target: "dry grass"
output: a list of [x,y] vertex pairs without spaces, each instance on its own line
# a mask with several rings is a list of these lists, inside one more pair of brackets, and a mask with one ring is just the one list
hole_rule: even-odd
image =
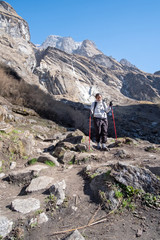
[[154,102],[148,101],[138,101],[139,104],[156,104]]
[[34,109],[37,113],[43,117],[50,119],[67,126],[77,128],[87,133],[88,124],[88,120],[86,116],[80,111],[62,102],[54,100],[52,96],[48,93],[46,93],[40,89],[37,85],[31,85],[26,82],[12,69],[3,65],[0,65],[0,95],[7,99],[13,104],[23,106]]

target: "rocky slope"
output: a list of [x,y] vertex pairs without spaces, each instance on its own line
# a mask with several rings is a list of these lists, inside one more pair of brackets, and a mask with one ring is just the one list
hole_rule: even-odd
[[[110,238],[124,240],[132,239],[138,236],[143,240],[150,240],[154,235],[154,239],[158,239],[160,234],[159,223],[159,201],[160,185],[159,178],[160,174],[159,159],[159,155],[160,149],[159,144],[151,144],[150,142],[127,137],[119,138],[117,144],[112,137],[107,140],[108,151],[97,151],[94,143],[91,141],[91,150],[88,152],[88,137],[78,130],[72,131],[56,124],[52,121],[40,118],[33,110],[18,106],[14,106],[1,96],[0,99],[0,213],[0,235],[3,240],[14,239],[34,240],[43,239],[77,239],[101,240],[106,238]],[[79,229],[77,232],[69,229]]]

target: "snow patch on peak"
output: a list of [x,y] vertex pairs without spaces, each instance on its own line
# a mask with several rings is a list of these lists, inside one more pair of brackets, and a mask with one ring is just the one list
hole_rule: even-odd
[[47,37],[47,38],[40,47],[40,49],[45,49],[50,46],[51,47],[57,48],[68,53],[72,54],[74,50],[75,50],[82,45],[82,42],[75,42],[72,37],[63,37],[56,35],[51,35]]

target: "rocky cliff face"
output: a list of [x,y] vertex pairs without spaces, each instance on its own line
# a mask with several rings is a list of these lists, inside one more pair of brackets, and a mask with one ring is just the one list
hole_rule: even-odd
[[30,37],[29,28],[27,22],[19,16],[13,8],[7,3],[3,1],[0,1],[0,32],[4,32],[8,34],[14,38],[22,38],[27,41],[31,40],[30,39]]
[[35,83],[38,84],[38,78],[34,75],[32,73],[36,65],[36,60],[34,51],[32,45],[29,41],[30,41],[30,37],[29,28],[27,22],[21,18],[9,4],[1,0],[0,5],[0,62],[11,67],[16,70],[18,74],[27,81],[31,83]]
[[[126,101],[126,97],[138,100],[146,100],[157,101],[160,95],[158,83],[159,85],[160,78],[153,75],[144,73],[135,66],[125,59],[123,59],[119,62],[113,58],[105,55],[100,51],[97,48],[93,42],[88,40],[81,42],[76,42],[71,38],[65,38],[57,36],[49,36],[40,48],[41,50],[37,50],[38,62],[37,68],[35,69],[35,73],[40,77],[40,81],[53,95],[62,95],[69,98],[72,96],[74,100],[85,102],[89,102],[93,100],[93,95],[98,91],[102,93],[107,100],[112,99],[122,101]],[[49,46],[59,49],[46,48]],[[63,52],[59,51],[58,49],[62,50]],[[66,53],[72,54],[70,56]]]
[[108,102],[112,99],[119,103],[126,102],[128,98],[139,100],[157,101],[160,94],[159,86],[160,78],[150,74],[145,73],[136,68],[126,66],[122,65],[115,60],[102,54],[91,57],[85,57],[78,55],[72,55],[50,47],[42,51],[37,50],[36,56],[37,58],[37,66],[33,72],[38,76],[39,76],[40,82],[51,94],[69,99],[86,103],[90,103],[94,98],[95,92],[101,92]]
[[121,93],[119,90],[122,86],[122,81],[114,75],[107,68],[97,64],[93,61],[89,60],[88,58],[77,55],[71,55],[54,48],[48,48],[41,52],[37,52],[38,65],[34,71],[39,77],[41,84],[46,87],[51,94],[63,97],[77,101],[88,103],[94,100],[94,96],[96,92],[101,92],[108,101],[112,99],[118,100],[122,100],[126,98]]

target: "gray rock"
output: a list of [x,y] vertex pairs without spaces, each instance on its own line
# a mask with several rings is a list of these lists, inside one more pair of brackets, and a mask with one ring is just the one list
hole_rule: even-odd
[[8,218],[4,216],[0,216],[0,236],[5,237],[9,234],[12,229],[13,222],[9,220],[8,219]]
[[6,175],[4,173],[0,173],[0,179],[4,177]]
[[81,130],[77,130],[73,132],[68,134],[66,137],[67,138],[62,141],[67,142],[69,142],[73,144],[80,144],[86,141],[86,137],[83,132],[79,131]]
[[56,158],[48,153],[43,153],[38,159],[37,161],[39,162],[46,163],[44,162],[48,160],[52,162],[57,166],[61,166],[60,165]]
[[42,190],[47,189],[45,188],[49,187],[49,185],[53,184],[54,179],[51,177],[45,176],[41,176],[33,179],[32,180],[30,184],[26,189],[26,192],[30,192],[29,193]]
[[75,150],[75,147],[72,143],[68,142],[62,142],[64,141],[60,142],[62,141],[58,142],[56,147],[62,147],[67,150]]
[[86,152],[82,152],[80,153],[76,153],[75,156],[75,162],[78,164],[89,162],[91,159],[95,159],[93,160],[97,159],[97,154],[92,153],[92,154]]
[[32,211],[34,211],[40,208],[40,201],[37,199],[33,198],[29,198],[27,199],[16,199],[12,201],[11,206],[12,209],[23,214],[26,214]]
[[53,140],[63,140],[66,136],[63,134],[59,132],[59,133],[54,134],[53,136]]
[[10,132],[13,130],[13,126],[11,124],[3,122],[0,122],[0,131],[8,134]]
[[80,233],[78,230],[75,230],[74,232],[64,239],[67,240],[85,240],[85,239]]
[[0,161],[0,169],[2,166],[2,161]]
[[17,163],[13,161],[13,162],[10,163],[10,169],[12,170],[16,167]]
[[49,168],[47,167],[49,166],[39,165],[32,165],[34,166],[27,167],[21,170],[21,169],[16,171],[12,171],[8,176],[9,180],[10,181],[17,184],[25,184],[30,183],[30,182],[41,170]]
[[63,147],[56,147],[55,152],[54,150],[53,156],[59,158],[63,157],[63,156],[66,151]]
[[37,134],[36,137],[36,139],[39,139],[43,141],[45,140],[45,137],[42,135],[41,134]]
[[46,214],[44,212],[40,214],[35,218],[32,218],[29,223],[29,225],[36,224],[41,224],[47,222],[48,222],[48,218]]
[[35,135],[31,134],[28,130],[26,131],[20,136],[24,149],[24,151],[25,155],[29,156],[30,155],[33,153],[35,147],[35,143],[34,136]]
[[63,181],[59,182],[56,183],[49,188],[49,191],[50,193],[55,195],[57,199],[57,203],[55,204],[60,205],[63,203],[63,202],[65,198],[65,194],[66,184],[64,179]]
[[[33,116],[37,116],[37,113],[32,109],[27,108],[22,106],[14,105],[16,106],[12,107],[12,111],[18,114],[20,114],[24,116],[30,116],[28,115]],[[26,132],[28,132],[27,130]]]
[[141,237],[141,236],[143,232],[141,228],[139,229],[138,229],[136,233],[136,237]]
[[49,128],[44,126],[38,125],[33,125],[32,128],[34,130],[37,132],[41,133],[42,134],[48,133],[50,130]]
[[38,215],[40,216],[37,217],[38,221],[38,224],[42,224],[43,223],[48,222],[48,218],[46,214],[44,212]]
[[92,191],[96,198],[100,199],[100,200],[103,206],[106,210],[112,210],[119,206],[119,202],[117,198],[115,197],[115,193],[113,187],[112,189],[112,184],[108,181],[106,179],[106,172],[101,174],[100,174],[94,177],[90,184],[90,187]]
[[28,119],[28,122],[31,124],[36,124],[38,122],[36,120],[32,119]]
[[91,165],[87,165],[84,169],[84,171],[91,171],[92,168]]
[[70,150],[66,151],[65,152],[62,157],[61,157],[58,159],[61,163],[66,164],[64,163],[74,162],[76,154],[74,151],[68,151]]
[[155,194],[159,194],[160,192],[160,180],[158,180],[156,176],[149,170],[144,168],[141,168],[125,164],[118,162],[120,163],[115,164],[112,169],[110,175],[111,176],[117,181],[127,186],[131,186],[136,189],[140,189],[144,191],[145,192],[147,192]]
[[76,150],[82,152],[87,151],[87,146],[84,144],[77,144],[76,146]]
[[130,155],[125,151],[127,150],[125,150],[121,149],[123,150],[118,150],[115,154],[115,156],[121,158],[122,159],[126,158],[130,158]]

